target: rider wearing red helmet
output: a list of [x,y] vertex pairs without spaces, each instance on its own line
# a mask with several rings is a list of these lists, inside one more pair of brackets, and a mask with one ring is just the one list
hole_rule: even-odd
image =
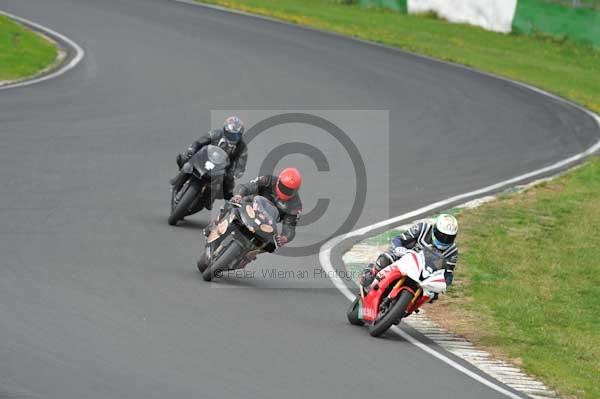
[[302,183],[302,177],[299,171],[294,168],[286,168],[278,176],[268,175],[260,176],[245,184],[239,185],[234,192],[234,197],[230,200],[233,202],[240,202],[242,197],[260,195],[271,201],[279,209],[279,218],[282,223],[281,235],[277,237],[277,242],[278,246],[282,246],[291,241],[295,235],[295,229],[302,210],[302,204],[298,192]]

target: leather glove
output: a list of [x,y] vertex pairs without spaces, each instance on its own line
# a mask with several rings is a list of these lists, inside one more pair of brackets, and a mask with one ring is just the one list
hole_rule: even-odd
[[234,203],[239,204],[242,202],[242,196],[240,195],[233,195],[235,196],[231,197],[230,202]]
[[277,236],[276,239],[277,246],[280,247],[284,246],[288,241],[288,238],[284,236]]

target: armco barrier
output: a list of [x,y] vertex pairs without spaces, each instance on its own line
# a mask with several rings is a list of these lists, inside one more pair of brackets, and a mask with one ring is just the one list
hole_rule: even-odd
[[579,7],[570,6],[566,3],[554,3],[547,0],[348,0],[348,3],[356,3],[363,7],[380,7],[404,13],[410,13],[414,14],[432,12],[449,21],[456,23],[465,23],[481,27],[488,30],[505,33],[516,32],[527,34],[540,33],[559,38],[566,38],[600,48],[600,10],[590,6],[590,3],[584,3]]

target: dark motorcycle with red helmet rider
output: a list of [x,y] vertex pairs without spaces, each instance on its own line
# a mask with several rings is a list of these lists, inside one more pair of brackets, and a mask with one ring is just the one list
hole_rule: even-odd
[[[231,200],[223,206],[218,219],[210,224],[205,230],[207,240],[205,248],[197,264],[198,269],[202,274],[204,280],[209,281],[215,276],[219,276],[225,271],[243,268],[262,252],[272,252],[291,241],[295,236],[295,230],[302,209],[302,205],[298,192],[303,180],[296,168],[286,168],[278,176],[264,175],[237,187]],[[281,221],[281,229],[276,225]]]

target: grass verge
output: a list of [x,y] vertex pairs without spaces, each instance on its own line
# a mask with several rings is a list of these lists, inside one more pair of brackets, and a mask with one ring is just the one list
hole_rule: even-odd
[[58,50],[55,45],[44,38],[21,25],[0,14],[0,81],[14,80],[23,78],[34,75],[51,65],[56,59],[58,54]]
[[[600,278],[597,272],[600,261],[600,184],[600,159],[595,158],[581,167],[554,180],[540,184],[523,192],[504,195],[475,209],[454,210],[462,229],[458,238],[461,254],[453,285],[447,296],[427,309],[427,315],[439,324],[502,358],[508,359],[560,392],[563,397],[600,398]],[[392,230],[364,241],[375,248],[387,244],[400,231]],[[346,265],[356,272],[365,265]]]
[[600,397],[600,276],[597,269],[600,261],[600,159],[593,159],[581,168],[521,193],[502,196],[496,201],[459,213],[461,258],[455,279],[457,283],[449,293],[447,300],[427,309],[439,323],[495,352],[513,359],[525,370],[537,376],[564,395],[590,399]]
[[515,34],[505,35],[491,32],[472,26],[448,23],[431,17],[408,15],[382,9],[366,9],[356,6],[339,4],[340,0],[202,0],[202,2],[224,6],[320,29],[332,31],[396,47],[473,67],[534,85],[570,99],[600,113],[600,50],[595,50],[590,46],[565,40],[552,39],[547,37]]

